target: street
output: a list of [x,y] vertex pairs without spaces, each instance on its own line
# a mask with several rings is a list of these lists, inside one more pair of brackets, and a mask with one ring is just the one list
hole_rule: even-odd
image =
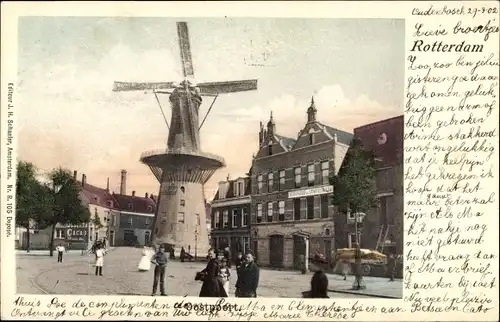
[[[16,255],[17,293],[32,294],[39,294],[44,293],[57,294],[116,295],[141,295],[146,296],[151,294],[153,278],[153,269],[147,272],[137,272],[137,265],[141,257],[142,249],[121,247],[110,250],[105,259],[103,270],[103,276],[94,276],[93,255],[81,256],[80,252],[71,252],[64,255],[63,263],[57,263],[57,256],[51,257],[47,255],[19,253]],[[299,272],[261,269],[258,291],[258,297],[281,297],[285,298],[300,297],[302,292],[308,290],[312,273],[303,275]],[[329,289],[336,291],[328,293],[331,298],[366,298],[370,295],[396,298],[402,296],[402,284],[400,280],[389,282],[385,279],[366,277],[367,289],[358,294],[352,294],[350,288],[354,278],[350,275],[345,282],[339,275],[329,275]],[[167,267],[166,280],[166,291],[168,295],[189,296],[198,296],[202,283],[194,280],[195,273],[204,268],[204,263],[182,263],[176,260],[169,262]],[[236,271],[232,269],[231,287],[236,281]],[[231,297],[234,293],[234,289],[230,288]]]

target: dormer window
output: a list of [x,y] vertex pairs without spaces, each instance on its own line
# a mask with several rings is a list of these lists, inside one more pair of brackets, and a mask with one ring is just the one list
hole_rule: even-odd
[[106,203],[109,208],[113,208],[113,201],[112,200],[108,200]]
[[273,155],[273,144],[271,140],[268,144],[268,154],[269,156]]
[[128,209],[130,210],[134,210],[134,204],[133,203],[129,203],[128,205]]
[[150,205],[148,205],[147,208],[148,212],[152,213],[153,211],[153,207]]
[[219,199],[226,199],[227,187],[225,182],[220,182],[219,185]]
[[233,194],[234,196],[238,196],[240,195],[238,183],[236,182],[234,182],[233,185]]
[[239,181],[238,183],[238,187],[239,195],[242,196],[245,194],[244,187],[244,183],[243,181]]

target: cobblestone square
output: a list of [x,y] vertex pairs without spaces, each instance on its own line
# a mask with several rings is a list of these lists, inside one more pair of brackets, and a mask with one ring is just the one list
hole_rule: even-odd
[[[17,274],[17,293],[32,294],[68,294],[75,295],[79,294],[94,295],[140,295],[147,296],[151,294],[153,278],[153,270],[146,272],[138,272],[137,266],[141,256],[141,249],[131,248],[116,248],[111,250],[105,258],[103,272],[104,276],[94,276],[93,255],[82,256],[79,252],[71,252],[65,255],[62,263],[57,263],[57,256],[51,257],[41,254],[34,254],[18,253],[16,266]],[[299,272],[270,270],[262,268],[260,272],[260,279],[258,291],[258,297],[281,297],[285,298],[300,297],[302,292],[308,290],[312,274],[303,274]],[[352,294],[349,289],[353,280],[351,276],[344,282],[340,276],[334,275],[329,275],[329,288],[336,291],[329,294],[330,298],[352,298],[357,297],[366,298],[371,294],[376,297],[401,297],[402,289],[401,281],[389,282],[385,279],[366,277],[367,290],[360,294]],[[204,268],[204,263],[182,262],[175,260],[168,263],[166,277],[166,290],[168,295],[186,296],[198,296],[202,283],[194,280],[195,273]],[[236,271],[232,269],[231,287],[236,283]],[[234,296],[234,288],[230,288],[230,296]]]

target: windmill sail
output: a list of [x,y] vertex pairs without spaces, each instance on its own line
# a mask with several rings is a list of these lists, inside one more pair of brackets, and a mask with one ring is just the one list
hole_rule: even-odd
[[192,60],[190,45],[188,31],[187,22],[178,22],[177,25],[178,37],[180,50],[181,60],[183,71],[184,77],[188,77],[193,78],[194,76],[194,68]]
[[113,92],[126,91],[151,90],[160,89],[170,89],[175,87],[175,82],[126,82],[114,81]]
[[253,79],[249,80],[233,81],[221,82],[200,83],[196,86],[200,89],[201,94],[212,94],[227,93],[247,91],[256,90],[257,88],[257,79]]

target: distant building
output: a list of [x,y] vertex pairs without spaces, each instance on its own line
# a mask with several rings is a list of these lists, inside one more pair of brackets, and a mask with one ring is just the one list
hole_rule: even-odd
[[[364,149],[372,151],[376,159],[376,191],[379,202],[378,207],[372,209],[367,212],[362,223],[361,248],[376,249],[385,253],[403,254],[403,209],[404,205],[403,176],[403,148],[404,122],[403,115],[359,127],[354,130],[354,135],[361,140]],[[355,233],[355,214],[349,214],[341,213],[335,216],[336,238],[336,248],[352,247],[356,241]]]
[[316,118],[317,111],[313,99],[311,104],[307,110],[307,121],[296,139],[284,137],[278,134],[272,114],[265,130],[261,124],[259,136],[259,148],[252,165],[251,176],[252,197],[251,204],[251,232],[252,248],[260,264],[266,266],[300,268],[301,255],[306,256],[306,248],[310,256],[316,252],[329,256],[334,246],[334,208],[330,201],[333,190],[328,178],[338,171],[352,138],[352,134],[321,124]]
[[117,203],[117,210],[119,219],[117,221],[117,231],[114,242],[116,246],[142,246],[149,245],[155,214],[156,204],[153,196],[151,196],[146,193],[144,197],[136,196],[135,191],[132,191],[132,195],[112,194]]
[[244,253],[250,249],[250,230],[251,192],[250,177],[241,177],[232,180],[228,177],[226,181],[219,182],[219,188],[211,204],[211,246],[220,251],[228,246],[233,259],[239,251]]
[[[83,204],[87,206],[90,212],[91,222],[78,225],[65,225],[57,224],[54,233],[54,241],[55,245],[61,244],[72,249],[83,249],[97,240],[107,240],[109,246],[134,246],[147,244],[151,231],[151,225],[156,207],[155,197],[146,193],[145,197],[137,197],[134,190],[131,196],[109,192],[109,181],[105,189],[87,183],[87,176],[83,173],[80,181],[76,181],[83,186],[79,197]],[[51,227],[41,230],[33,229],[30,237],[32,249],[48,249],[50,242]],[[122,169],[120,192],[126,192],[126,171]],[[96,214],[99,219],[100,225],[96,225],[94,221]],[[25,232],[19,232],[23,235],[20,240],[26,240]],[[73,171],[74,179],[77,180],[77,171]]]
[[211,220],[211,203],[207,202],[205,198],[205,214],[207,230],[209,241],[211,241]]

